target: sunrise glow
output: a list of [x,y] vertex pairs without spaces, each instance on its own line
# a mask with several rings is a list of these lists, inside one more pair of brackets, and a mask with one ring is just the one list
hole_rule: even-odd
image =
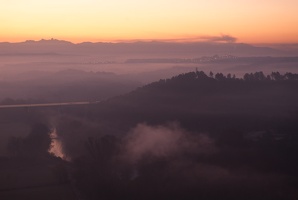
[[105,41],[140,40],[193,40],[208,36],[229,35],[236,38],[238,42],[257,43],[293,43],[298,42],[298,16],[297,12],[298,6],[298,0],[241,0],[237,1],[233,0],[153,0],[149,1],[139,0],[128,0],[124,1],[116,0],[103,1],[99,0],[8,0],[2,0],[0,8],[0,41],[14,42],[28,40],[55,38],[77,42],[90,41],[94,42]]

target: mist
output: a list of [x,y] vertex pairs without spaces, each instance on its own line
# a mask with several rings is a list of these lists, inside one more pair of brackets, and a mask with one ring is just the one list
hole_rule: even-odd
[[188,132],[180,127],[179,123],[172,122],[165,126],[151,126],[144,124],[139,124],[134,128],[130,132],[125,139],[127,144],[125,146],[129,159],[133,161],[138,162],[141,158],[145,156],[161,157],[170,157],[181,154],[187,153],[208,154],[215,150],[214,147],[213,141],[209,138],[207,134],[192,134]]
[[[228,148],[221,145],[207,133],[196,133],[188,131],[182,127],[178,122],[169,122],[169,123],[157,125],[150,125],[143,123],[138,124],[123,135],[105,135],[91,137],[86,135],[80,137],[80,141],[86,141],[81,147],[87,149],[86,155],[74,156],[78,174],[84,174],[86,177],[78,180],[83,191],[91,191],[99,185],[102,187],[106,184],[113,189],[87,195],[90,198],[103,195],[112,198],[117,198],[122,195],[132,198],[140,197],[146,199],[162,197],[176,199],[185,198],[190,199],[194,196],[215,199],[224,195],[225,199],[245,196],[250,197],[258,195],[261,199],[282,195],[276,190],[282,187],[284,181],[288,179],[287,175],[273,171],[265,172],[248,164],[230,166],[228,161],[230,156],[226,148]],[[113,186],[110,185],[110,181],[115,181]],[[153,193],[149,192],[147,188],[151,188]],[[111,191],[118,191],[117,195]],[[285,196],[291,197],[292,193]],[[222,159],[226,161],[215,161]],[[76,141],[71,138],[71,142]],[[217,192],[210,193],[212,190]],[[83,148],[80,152],[84,152]],[[88,177],[88,181],[84,179]],[[137,192],[133,191],[137,188]],[[120,178],[118,183],[117,178]],[[124,191],[122,187],[126,188]]]
[[183,43],[163,42],[104,43],[83,43],[75,44],[66,41],[51,39],[52,40],[29,41],[18,43],[0,43],[0,103],[5,104],[59,102],[82,101],[93,101],[106,99],[115,96],[124,94],[146,84],[156,81],[196,70],[209,71],[234,74],[240,76],[252,71],[262,71],[267,74],[277,70],[282,73],[291,72],[296,73],[298,58],[294,48],[285,48],[291,45],[261,46],[255,46],[246,44],[236,43],[236,38],[229,35],[222,35],[218,36],[201,36],[200,38],[207,41]]
[[54,40],[28,41],[21,43],[0,43],[0,199],[19,199],[23,196],[29,199],[39,199],[38,195],[50,199],[209,199],[295,199],[297,183],[297,113],[297,72],[298,55],[294,45],[253,45],[237,43],[237,37],[225,34],[217,36],[202,36],[197,38],[197,42],[150,41],[146,42],[116,43],[85,43],[75,44],[65,41]]

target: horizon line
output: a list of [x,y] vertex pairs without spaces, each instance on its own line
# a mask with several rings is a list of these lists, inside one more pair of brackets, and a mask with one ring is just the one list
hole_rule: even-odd
[[48,39],[42,38],[38,40],[31,40],[31,39],[13,42],[14,41],[0,41],[0,43],[7,43],[14,44],[30,42],[40,42],[45,41],[47,42],[51,41],[66,42],[73,44],[77,44],[90,43],[94,44],[101,43],[109,43],[113,44],[128,43],[136,43],[140,42],[147,43],[159,42],[162,43],[174,43],[181,44],[200,43],[206,43],[227,44],[239,44],[260,45],[298,45],[298,42],[291,42],[293,43],[287,42],[276,42],[278,43],[272,42],[266,42],[252,43],[240,42],[234,41],[236,42],[225,41],[221,41],[199,40],[175,39],[142,39],[112,40],[92,41],[86,41],[76,42],[69,40],[60,39],[52,38]]

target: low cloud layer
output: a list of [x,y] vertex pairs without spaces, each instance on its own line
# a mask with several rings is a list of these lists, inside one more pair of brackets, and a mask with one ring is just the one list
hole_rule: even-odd
[[168,40],[166,41],[173,42],[173,41],[180,42],[190,42],[188,41],[195,42],[218,42],[235,43],[237,40],[237,38],[230,35],[224,34],[223,34],[216,36],[217,35],[212,36],[212,35],[193,37],[188,38],[184,38]]
[[224,42],[233,43],[237,41],[237,38],[229,35],[223,34],[219,36],[204,36],[200,37],[200,39],[210,42]]
[[157,157],[164,157],[176,155],[186,153],[190,153],[194,152],[199,153],[211,153],[214,149],[213,141],[205,134],[191,134],[185,130],[180,127],[177,123],[173,123],[163,126],[150,126],[146,124],[138,124],[130,133],[127,138],[127,142],[126,146],[127,152],[130,158],[136,161],[143,157],[143,156],[150,155]]
[[[131,180],[154,180],[163,184],[162,189],[167,182],[167,188],[173,190],[178,190],[183,192],[188,191],[188,187],[197,187],[197,191],[201,194],[207,191],[220,191],[218,188],[231,192],[232,196],[251,194],[258,195],[263,193],[267,195],[272,193],[276,187],[280,187],[280,183],[284,180],[284,176],[273,173],[263,173],[247,166],[236,167],[232,169],[228,167],[224,161],[220,162],[214,162],[214,158],[218,158],[220,153],[219,148],[211,138],[207,134],[191,133],[183,129],[176,123],[166,124],[168,125],[151,126],[144,124],[138,124],[129,134],[125,141],[126,147],[126,157],[133,167],[135,173],[131,175]],[[145,181],[140,183],[145,188],[158,188],[159,186],[151,185]],[[222,195],[216,193],[212,194],[217,198]],[[262,189],[263,185],[267,187],[266,190]],[[168,180],[171,180],[169,185]],[[234,191],[236,188],[237,192]]]

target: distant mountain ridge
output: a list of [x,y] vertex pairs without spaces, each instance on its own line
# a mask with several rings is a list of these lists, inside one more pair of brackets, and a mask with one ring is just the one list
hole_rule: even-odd
[[192,56],[197,55],[232,54],[238,56],[274,56],[289,55],[289,52],[269,47],[259,47],[248,44],[240,43],[227,43],[205,42],[182,43],[166,42],[158,42],[154,41],[150,42],[135,42],[127,43],[123,42],[119,43],[110,43],[98,42],[94,43],[90,42],[86,42],[75,44],[68,41],[54,39],[46,40],[43,39],[38,41],[29,40],[24,42],[12,43],[4,42],[0,43],[0,55],[28,53],[45,53],[49,52],[62,53],[80,53],[84,52],[103,53],[115,54],[124,53],[144,54],[157,55],[188,55]]

